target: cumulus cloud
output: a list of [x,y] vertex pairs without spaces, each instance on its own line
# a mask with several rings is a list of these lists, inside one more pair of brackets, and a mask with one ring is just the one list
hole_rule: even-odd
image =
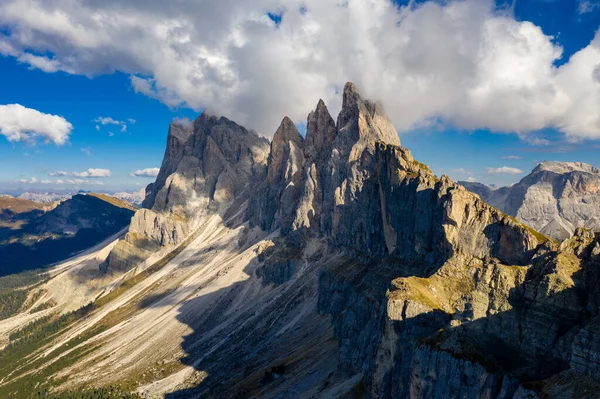
[[52,142],[57,145],[62,145],[66,143],[72,130],[73,126],[62,116],[46,114],[34,109],[27,108],[19,104],[9,104],[7,105],[0,105],[0,134],[5,136],[9,141],[14,142],[24,141],[32,143],[39,139],[48,142]]
[[[95,119],[92,121],[103,125],[115,125],[120,126],[121,130],[121,132],[126,132],[127,130],[127,123],[133,124],[136,122],[135,120],[130,118],[127,122],[123,121],[116,120],[110,117],[99,117]],[[99,125],[96,125],[96,129],[98,130],[100,129]]]
[[[79,2],[71,0],[4,0],[0,4],[0,52],[48,72],[61,71],[89,76],[121,71],[129,75],[134,90],[173,106],[185,105],[198,110],[206,107],[270,136],[274,132],[284,114],[301,123],[320,97],[326,101],[333,114],[340,109],[340,91],[347,79],[355,82],[365,95],[381,102],[400,131],[438,121],[464,129],[486,128],[500,132],[515,132],[521,135],[547,127],[556,127],[570,137],[600,138],[600,35],[558,68],[554,63],[563,56],[559,43],[531,22],[516,20],[508,9],[498,9],[492,0],[431,1],[398,8],[391,0],[275,0],[199,2],[187,0],[166,4],[160,0],[146,0],[142,9],[137,1],[112,0]],[[268,11],[282,16],[277,23],[268,17]]]
[[506,155],[508,156],[503,156],[502,159],[509,160],[519,160],[523,158],[521,156],[513,155]]
[[145,169],[137,170],[131,173],[131,176],[138,177],[156,177],[158,174],[160,170],[159,168],[147,168]]
[[486,174],[503,174],[516,175],[521,174],[524,172],[523,171],[517,168],[516,168],[504,166],[503,167],[495,168],[486,168],[485,171]]
[[35,178],[31,178],[27,179],[20,179],[20,182],[26,184],[34,184],[38,182],[39,181]]
[[466,180],[469,182],[474,183],[478,182],[477,179],[473,178],[474,177],[470,177]]
[[49,176],[66,177],[93,178],[107,178],[111,176],[111,171],[108,169],[100,169],[90,168],[85,171],[81,172],[77,172],[57,171],[49,173]]

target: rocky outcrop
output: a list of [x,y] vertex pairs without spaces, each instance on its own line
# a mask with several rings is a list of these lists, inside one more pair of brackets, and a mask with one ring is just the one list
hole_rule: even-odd
[[261,190],[263,197],[258,201],[254,201],[251,205],[253,209],[252,219],[265,230],[281,228],[288,229],[292,222],[301,192],[302,177],[305,160],[304,155],[304,140],[291,120],[285,117],[271,141],[270,154],[268,160],[268,170],[266,179],[262,184]]
[[260,179],[264,176],[268,151],[268,142],[256,134],[223,117],[218,117],[204,113],[192,124],[181,125],[181,122],[174,122],[170,127],[165,158],[157,179],[150,189],[144,207],[166,214],[178,213],[187,218],[197,216],[199,210],[217,211],[229,205],[244,189],[248,183],[254,179]]
[[129,231],[124,240],[117,244],[102,267],[103,271],[126,271],[138,264],[160,248],[175,246],[183,242],[195,227],[196,221],[207,215],[221,214],[238,198],[251,182],[265,180],[268,145],[267,140],[227,119],[204,113],[194,121],[174,121],[170,126],[164,158],[156,181],[147,187],[143,208],[135,214]]
[[395,256],[415,260],[426,259],[430,264],[454,251],[474,253],[482,257],[490,254],[511,263],[522,264],[528,260],[539,243],[539,237],[517,222],[481,201],[445,177],[439,181],[428,168],[414,160],[409,151],[401,147],[397,133],[378,105],[362,99],[353,84],[347,84],[344,90],[343,107],[335,127],[322,100],[309,116],[307,138],[303,140],[289,119],[285,119],[275,135],[271,147],[267,180],[249,208],[250,220],[264,229],[282,229],[284,234],[294,236],[309,233],[325,236],[337,246],[359,251],[375,257]]
[[578,162],[542,162],[527,176],[513,186],[496,189],[478,183],[460,182],[467,188],[477,194],[485,201],[511,215],[526,224],[557,240],[563,240],[571,236],[577,227],[584,227],[600,231],[598,221],[600,217],[600,171],[593,166]]
[[[528,265],[514,267],[505,265],[489,257],[481,259],[466,253],[456,253],[437,270],[426,272],[421,268],[391,260],[374,263],[355,260],[325,269],[320,282],[319,308],[331,315],[340,347],[342,365],[347,373],[363,373],[373,397],[443,398],[450,397],[480,397],[499,398],[542,397],[558,390],[569,390],[570,380],[560,376],[589,381],[596,378],[599,351],[598,340],[592,337],[598,326],[598,276],[597,257],[600,252],[600,238],[584,230],[578,230],[573,238],[565,241],[560,249],[547,245],[541,246]],[[390,282],[390,276],[405,275]],[[564,397],[594,397],[573,395]]]
[[190,233],[188,224],[185,220],[174,217],[167,217],[148,209],[141,209],[134,214],[128,231],[124,238],[117,243],[105,261],[100,267],[102,272],[125,272],[142,262],[159,249],[163,247],[173,247],[183,242]]

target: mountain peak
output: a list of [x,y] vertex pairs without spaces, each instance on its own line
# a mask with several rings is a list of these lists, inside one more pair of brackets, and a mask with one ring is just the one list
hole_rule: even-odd
[[354,83],[350,82],[347,82],[344,87],[343,96],[343,107],[349,106],[349,105],[358,101],[361,99],[360,95],[358,92],[357,88]]
[[274,135],[273,140],[274,144],[285,142],[285,143],[290,142],[300,143],[304,140],[297,129],[295,124],[289,117],[285,116],[282,121],[278,129]]
[[581,162],[570,162],[548,161],[543,161],[537,165],[533,172],[539,172],[546,171],[553,172],[559,174],[564,174],[574,172],[596,173],[600,173],[599,169],[591,165]]
[[328,156],[330,150],[337,133],[335,123],[328,110],[323,100],[319,100],[316,109],[309,114],[307,121],[306,146],[307,152],[313,152],[321,158]]
[[349,141],[361,141],[372,144],[379,141],[392,145],[400,146],[400,141],[397,132],[392,123],[385,114],[381,105],[375,102],[363,100],[357,90],[356,86],[349,81],[344,88],[342,109],[338,117],[337,125],[338,131],[348,137]]

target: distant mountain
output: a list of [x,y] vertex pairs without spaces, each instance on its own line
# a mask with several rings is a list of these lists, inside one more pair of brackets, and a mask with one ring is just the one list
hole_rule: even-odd
[[578,227],[584,227],[600,233],[600,169],[587,164],[578,162],[552,162],[546,161],[536,166],[530,174],[525,177],[518,183],[509,187],[495,188],[478,183],[466,182],[458,182],[469,190],[480,196],[483,200],[507,213],[544,234],[558,240],[563,240],[571,236]]
[[112,196],[117,198],[128,202],[136,206],[141,206],[141,205],[145,198],[145,189],[143,188],[136,191],[127,192],[129,191],[122,191],[111,194]]
[[71,198],[77,192],[67,193],[40,192],[25,192],[16,198],[23,199],[43,203],[47,203],[62,200]]
[[103,194],[77,194],[63,202],[41,203],[19,198],[0,197],[0,276],[37,268],[62,260],[75,253],[94,245],[128,225],[135,208],[126,202]]

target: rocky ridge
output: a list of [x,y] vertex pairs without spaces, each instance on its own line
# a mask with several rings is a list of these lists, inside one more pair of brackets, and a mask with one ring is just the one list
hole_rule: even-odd
[[6,198],[0,202],[0,263],[0,275],[4,275],[47,266],[52,263],[64,260],[75,253],[91,247],[128,226],[130,220],[136,208],[124,201],[102,194],[88,193],[90,194],[77,194],[68,199],[51,203],[37,203],[22,199]]
[[459,182],[486,201],[550,237],[559,240],[563,240],[571,236],[578,227],[583,227],[595,231],[600,231],[600,171],[593,166],[579,162],[553,162],[547,161],[541,163],[534,168],[532,172],[515,185],[494,189],[479,183]]

